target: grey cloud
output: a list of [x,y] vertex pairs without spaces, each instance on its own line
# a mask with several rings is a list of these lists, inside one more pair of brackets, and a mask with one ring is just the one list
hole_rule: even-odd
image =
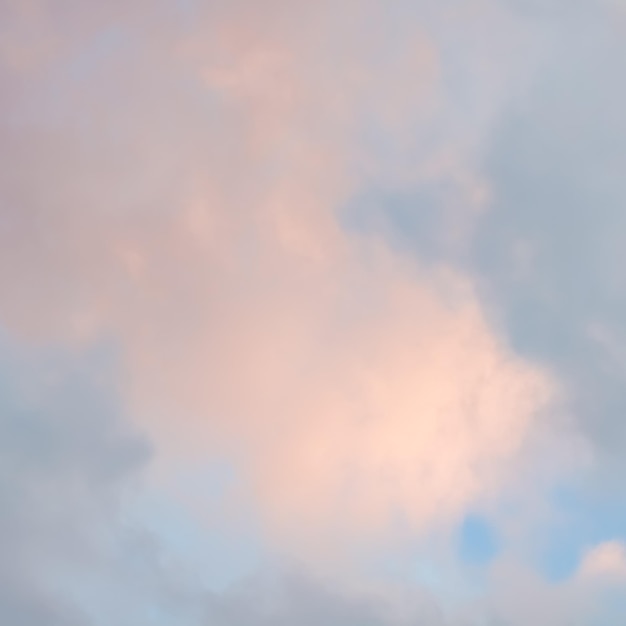
[[0,624],[26,626],[160,626],[175,624],[194,626],[200,624],[207,596],[191,570],[166,554],[159,539],[132,516],[134,498],[143,487],[141,473],[150,455],[150,445],[134,432],[118,401],[119,393],[114,357],[109,349],[93,347],[83,352],[64,350],[50,346],[36,349],[24,347],[0,335],[0,555]]
[[447,606],[416,582],[401,588],[379,588],[374,591],[362,589],[349,591],[342,585],[317,578],[304,570],[296,569],[268,570],[239,584],[223,594],[205,598],[205,620],[202,626],[289,626],[296,624],[303,626],[529,626],[590,626],[602,623],[612,624],[620,613],[620,604],[614,590],[574,580],[559,584],[551,584],[518,566],[500,562],[489,575],[490,581],[489,590],[455,606]]
[[111,401],[110,388],[103,380],[103,368],[67,355],[28,357],[3,340],[0,364],[0,554],[0,624],[78,626],[96,624],[81,604],[76,582],[93,575],[105,562],[102,538],[113,532],[113,541],[124,541],[124,536],[116,520],[123,482],[146,458],[147,448],[141,441],[125,433],[117,418],[117,408]]
[[447,623],[433,598],[418,587],[411,590],[410,595],[394,599],[382,593],[352,592],[336,588],[332,583],[318,579],[305,571],[293,568],[279,573],[264,573],[264,577],[253,578],[222,595],[213,597],[208,604],[207,623],[212,626],[287,626],[294,624],[309,626],[404,626],[421,624],[429,626],[442,626]]
[[626,163],[626,90],[622,78],[626,69],[626,46],[620,32],[606,15],[597,14],[590,21],[578,17],[564,21],[554,33],[555,47],[528,98],[515,104],[503,119],[487,159],[487,174],[493,185],[494,205],[479,225],[472,261],[483,279],[486,297],[503,319],[518,350],[549,363],[561,374],[569,389],[572,405],[587,433],[607,450],[620,451],[626,442],[623,349],[626,336],[626,286],[623,269],[626,258],[626,184],[623,174]]

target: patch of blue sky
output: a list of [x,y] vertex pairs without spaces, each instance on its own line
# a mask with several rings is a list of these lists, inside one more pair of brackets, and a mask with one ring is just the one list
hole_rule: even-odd
[[499,539],[495,527],[485,518],[477,514],[469,514],[464,519],[459,528],[457,536],[458,556],[463,563],[470,565],[483,566],[487,565],[496,558],[500,550]]
[[550,581],[560,581],[569,577],[576,571],[585,552],[594,546],[607,541],[626,541],[626,501],[609,494],[601,494],[596,489],[590,490],[579,487],[562,485],[553,491],[552,500],[555,511],[554,521],[537,530],[539,536],[539,548],[535,565]]

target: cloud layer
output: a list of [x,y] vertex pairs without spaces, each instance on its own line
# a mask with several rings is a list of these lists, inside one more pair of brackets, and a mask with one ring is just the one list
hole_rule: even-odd
[[[441,122],[458,116],[442,83],[442,52],[432,36],[373,3],[342,17],[327,6],[298,8],[278,3],[266,12],[249,5],[197,8],[190,30],[154,14],[158,29],[127,19],[93,35],[92,42],[62,56],[54,83],[63,85],[59,101],[46,81],[28,81],[49,101],[30,123],[17,116],[4,130],[12,157],[6,156],[4,268],[2,304],[6,323],[30,336],[88,341],[104,332],[116,338],[123,352],[132,407],[162,441],[173,440],[202,454],[218,441],[225,442],[262,508],[283,534],[328,531],[343,519],[353,520],[340,534],[379,530],[399,515],[417,527],[457,513],[472,499],[495,487],[497,469],[521,444],[530,421],[552,393],[547,375],[518,360],[487,325],[465,276],[447,268],[423,271],[406,258],[395,258],[374,235],[355,237],[343,232],[337,214],[365,178],[389,176],[367,134],[380,134],[399,166],[392,175],[427,176],[465,176],[463,163],[437,164],[439,150],[469,150],[462,135],[447,136]],[[66,19],[42,10],[39,19],[52,30]],[[291,28],[308,14],[312,28],[304,39]],[[26,71],[7,57],[8,73],[19,76]],[[464,192],[473,203],[477,181]],[[435,124],[437,141],[427,137],[429,124]],[[389,47],[389,36],[398,28],[400,37]]]
[[[0,617],[29,624],[172,623],[241,625],[259,623],[475,624],[482,617],[512,624],[562,624],[613,606],[612,590],[623,583],[623,536],[589,532],[578,544],[568,580],[550,581],[534,559],[559,514],[558,493],[596,489],[622,451],[622,281],[620,277],[623,127],[620,83],[623,11],[615,4],[473,0],[434,2],[236,2],[88,3],[0,0],[0,324],[7,336],[1,473],[8,518],[0,540],[11,557],[0,575]],[[173,566],[160,561],[167,540],[121,521],[136,491],[168,492],[177,472],[197,476],[189,498],[176,501],[195,515],[206,499],[201,471],[219,461],[233,472],[222,515],[251,515],[278,574],[271,589],[251,578],[254,599],[242,587],[214,596],[197,581],[181,583]],[[464,518],[479,510],[498,531],[503,546],[477,577],[455,555],[451,539]],[[393,595],[388,565],[405,549],[420,563],[435,554],[439,576],[425,582],[414,572],[400,576],[411,593]],[[105,368],[94,367],[90,352],[105,345],[113,355]],[[125,568],[135,566],[139,582],[120,592]],[[154,452],[150,459],[132,434],[137,431]],[[298,571],[285,570],[283,560],[298,559]],[[123,599],[107,610],[107,600],[119,592]]]

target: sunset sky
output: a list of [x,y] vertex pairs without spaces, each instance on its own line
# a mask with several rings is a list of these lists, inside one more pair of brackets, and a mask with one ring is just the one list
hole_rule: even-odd
[[626,620],[626,185],[626,0],[0,0],[0,626],[617,626]]

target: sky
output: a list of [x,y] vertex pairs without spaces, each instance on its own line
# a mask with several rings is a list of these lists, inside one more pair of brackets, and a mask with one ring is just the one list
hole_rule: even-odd
[[626,3],[616,0],[0,0],[0,624],[35,626],[616,626],[626,613],[626,285]]

